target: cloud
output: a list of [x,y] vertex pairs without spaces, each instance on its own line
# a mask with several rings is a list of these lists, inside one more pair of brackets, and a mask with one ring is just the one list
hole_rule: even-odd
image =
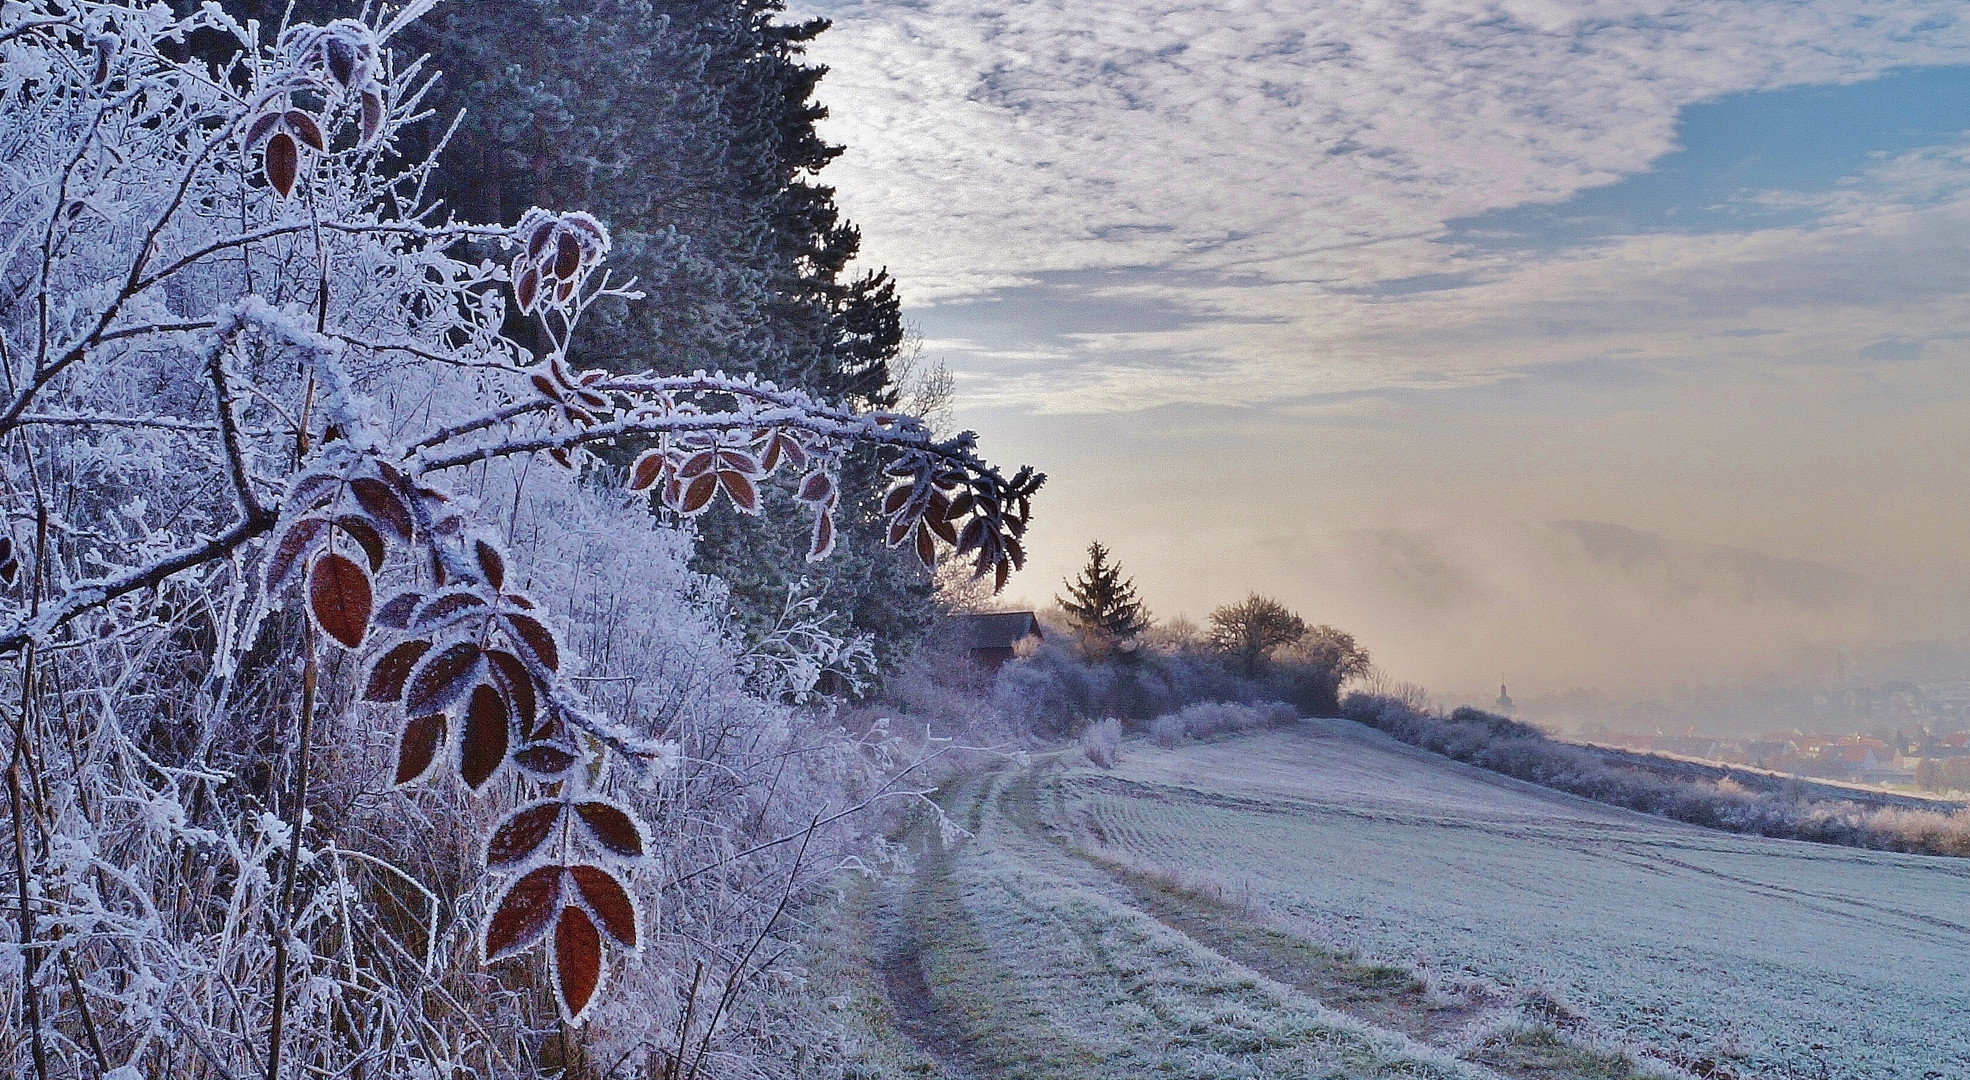
[[[1138,409],[1178,401],[1232,402],[1416,385],[1409,374],[1427,367],[1448,387],[1495,379],[1527,362],[1575,360],[1630,346],[1652,355],[1766,359],[1808,342],[1852,359],[1884,336],[1933,336],[1965,315],[1961,246],[1970,228],[1963,146],[1899,155],[1837,192],[1748,192],[1746,203],[1787,204],[1791,227],[1739,234],[1608,237],[1582,251],[1472,247],[1469,222],[1502,208],[1554,203],[1639,172],[1675,149],[1679,109],[1739,91],[1865,79],[1900,66],[1970,61],[1970,26],[1954,4],[1913,0],[1806,3],[1305,3],[1283,0],[1211,0],[1197,4],[862,0],[810,5],[837,21],[815,46],[833,116],[825,131],[849,148],[827,175],[864,231],[866,259],[891,267],[931,337],[962,341],[978,404],[1066,412]],[[1732,351],[1715,348],[1756,313],[1793,335]],[[1015,358],[1037,344],[1061,359],[1041,371]],[[1940,301],[1919,311],[1914,292]]]
[[1732,91],[1865,78],[1895,66],[1970,60],[1970,28],[1953,3],[1894,0],[1846,3],[1399,3],[1216,0],[1178,5],[1127,0],[980,4],[966,0],[865,0],[809,6],[837,20],[815,51],[832,69],[823,93],[835,111],[826,132],[850,148],[829,171],[877,258],[902,269],[919,299],[991,288],[1049,270],[1168,265],[1282,280],[1358,284],[1433,271],[1428,243],[1451,219],[1530,202],[1551,202],[1638,171],[1672,148],[1678,108]]
[[[984,430],[987,451],[1052,471],[1021,589],[1045,596],[1095,537],[1119,551],[1159,612],[1197,614],[1256,587],[1358,633],[1404,677],[1477,689],[1506,673],[1528,688],[1719,678],[1789,662],[1820,645],[1970,638],[1970,595],[1963,588],[1965,408],[1970,396],[1970,151],[1956,75],[1880,77],[1919,65],[1970,65],[1970,20],[1955,0],[1550,0],[1199,0],[1019,0],[805,0],[836,25],[816,42],[830,137],[849,149],[824,175],[864,234],[864,259],[898,274],[909,310],[958,377],[960,419]],[[1852,138],[1820,138],[1827,116],[1844,117]],[[1900,100],[1922,105],[1920,123],[1895,115]]]

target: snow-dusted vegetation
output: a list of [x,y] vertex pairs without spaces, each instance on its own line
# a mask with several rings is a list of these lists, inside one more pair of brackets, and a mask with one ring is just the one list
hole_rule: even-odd
[[1864,792],[1756,771],[1673,763],[1664,759],[1572,744],[1550,738],[1538,727],[1464,706],[1445,716],[1387,695],[1355,693],[1344,703],[1343,714],[1413,745],[1500,773],[1614,805],[1727,831],[1921,854],[1970,855],[1970,816],[1957,804]]
[[532,209],[513,226],[456,221],[424,199],[434,160],[407,152],[429,76],[390,42],[429,2],[319,24],[247,25],[211,3],[182,18],[159,5],[40,0],[0,5],[0,458],[0,725],[8,810],[0,847],[10,932],[0,950],[1,1067],[18,1076],[504,1076],[636,1069],[660,1077],[785,1075],[830,1061],[826,1034],[803,1018],[789,913],[827,873],[882,853],[861,810],[900,790],[898,749],[881,729],[857,738],[786,707],[856,646],[796,596],[775,631],[749,652],[728,629],[721,585],[688,572],[685,520],[718,503],[758,516],[770,484],[790,488],[812,560],[832,551],[848,453],[880,454],[888,542],[929,563],[949,546],[999,583],[1017,561],[1034,474],[1006,478],[973,455],[971,436],[940,440],[907,414],[857,411],[752,377],[665,371],[659,355],[622,370],[577,370],[568,355],[590,305],[638,298],[608,271],[609,229],[580,210]]

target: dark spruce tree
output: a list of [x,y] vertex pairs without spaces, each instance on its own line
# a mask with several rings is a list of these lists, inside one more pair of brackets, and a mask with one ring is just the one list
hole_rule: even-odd
[[1088,549],[1088,561],[1076,580],[1066,582],[1067,596],[1056,598],[1090,654],[1099,656],[1118,648],[1126,649],[1149,625],[1149,614],[1139,600],[1131,579],[1124,577],[1119,564],[1111,561],[1109,551],[1100,542],[1092,542]]
[[[897,395],[889,366],[903,339],[896,286],[885,272],[847,273],[861,238],[816,176],[842,150],[819,137],[815,125],[827,112],[813,97],[825,68],[804,62],[805,45],[829,26],[825,19],[783,24],[779,0],[478,0],[441,5],[411,31],[442,74],[429,101],[439,120],[428,127],[433,139],[444,135],[451,116],[464,113],[444,149],[434,187],[460,215],[514,223],[531,206],[583,206],[610,224],[613,267],[636,278],[647,299],[591,313],[576,363],[622,370],[651,366],[748,372],[864,407],[892,407]],[[773,625],[798,580],[824,593],[823,608],[872,638],[885,668],[909,650],[932,616],[930,574],[883,546],[878,494],[842,506],[837,553],[819,566],[804,562],[808,538],[797,514],[742,518],[725,505],[698,519],[697,567],[729,582],[739,623],[755,634]],[[873,492],[878,462],[866,455],[850,463],[844,490]]]

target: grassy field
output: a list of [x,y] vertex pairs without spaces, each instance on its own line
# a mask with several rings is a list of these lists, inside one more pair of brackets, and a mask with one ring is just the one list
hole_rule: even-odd
[[1512,1077],[1521,1080],[1610,1080],[1640,1076],[1970,1079],[1970,868],[1962,862],[1717,834],[1586,803],[1419,753],[1350,723],[1311,721],[1267,733],[1164,750],[1133,743],[1112,772],[1042,761],[958,782],[941,799],[962,836],[927,819],[913,831],[914,872],[879,883],[861,900],[881,1024],[909,1053],[870,1054],[865,1076],[1016,1077]]

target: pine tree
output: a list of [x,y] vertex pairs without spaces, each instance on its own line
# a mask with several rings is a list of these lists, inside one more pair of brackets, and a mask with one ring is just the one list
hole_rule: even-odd
[[1087,562],[1077,580],[1065,582],[1068,596],[1056,598],[1074,626],[1097,651],[1131,642],[1145,630],[1149,623],[1148,613],[1138,598],[1132,579],[1124,577],[1118,563],[1111,562],[1108,550],[1097,541],[1089,545]]

